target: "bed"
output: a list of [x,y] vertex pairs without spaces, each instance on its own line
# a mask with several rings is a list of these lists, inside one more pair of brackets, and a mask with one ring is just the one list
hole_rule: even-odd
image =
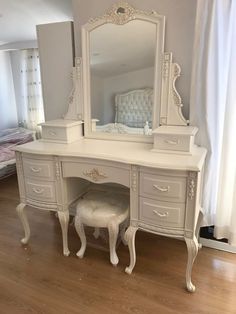
[[139,89],[130,91],[126,93],[118,94],[115,97],[115,123],[110,123],[103,125],[96,125],[96,131],[101,132],[115,133],[144,134],[151,134],[152,122],[153,95],[153,89],[149,88],[144,89]]
[[16,165],[14,148],[16,145],[23,144],[27,142],[29,142],[35,139],[35,132],[33,131],[22,128],[11,128],[13,129],[8,129],[0,130],[0,179],[2,179],[6,177],[15,173],[16,171]]

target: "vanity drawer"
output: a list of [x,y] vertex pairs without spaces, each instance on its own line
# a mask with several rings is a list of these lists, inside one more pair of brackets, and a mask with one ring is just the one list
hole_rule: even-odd
[[192,143],[188,137],[181,136],[175,135],[159,135],[156,139],[154,144],[156,149],[165,150],[181,151],[185,152],[189,152],[191,151]]
[[171,126],[162,126],[152,131],[154,132],[153,133],[154,137],[154,146],[153,151],[164,151],[166,150],[176,152],[178,151],[187,154],[191,154],[194,143],[195,136],[198,130],[196,127],[188,126],[177,126],[179,127]]
[[158,201],[140,197],[139,219],[141,222],[161,227],[169,227],[182,228],[184,227],[185,213],[185,204],[181,203],[171,203]]
[[102,183],[111,182],[121,184],[128,187],[130,186],[130,173],[129,168],[120,166],[114,163],[114,165],[108,166],[98,162],[96,163],[79,162],[63,161],[62,166],[63,177],[80,177],[92,182],[97,183]]
[[166,201],[181,202],[185,202],[186,188],[186,177],[175,177],[160,175],[153,175],[149,173],[145,173],[141,172],[140,177],[140,195],[145,197],[149,197],[157,199]]
[[26,179],[25,185],[27,198],[28,198],[40,201],[51,202],[55,202],[56,200],[56,196],[54,184],[53,182],[47,182],[46,184],[43,182],[41,183],[37,181],[32,180],[28,180]]
[[67,138],[66,131],[65,129],[53,127],[47,126],[42,128],[42,137],[43,139],[56,140],[66,141]]
[[23,165],[24,173],[25,177],[42,179],[51,180],[55,179],[54,178],[54,171],[53,162],[49,160],[42,160],[28,159],[24,158],[23,161]]

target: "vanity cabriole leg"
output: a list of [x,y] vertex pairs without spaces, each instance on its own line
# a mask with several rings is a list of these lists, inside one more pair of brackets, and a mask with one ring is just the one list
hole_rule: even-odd
[[21,221],[24,229],[25,237],[21,239],[21,243],[23,244],[27,244],[29,240],[30,236],[30,229],[28,221],[27,216],[24,210],[26,205],[27,204],[21,203],[16,207],[16,210]]
[[[203,214],[201,210],[199,213],[198,220],[196,228],[195,235],[197,239],[197,240],[199,240],[200,227],[202,226],[203,216]],[[202,244],[198,241],[198,250],[199,249],[203,248],[202,247]]]
[[198,242],[196,236],[195,238],[195,235],[193,239],[187,238],[185,238],[185,241],[187,246],[188,254],[188,258],[186,272],[186,287],[189,292],[193,292],[195,291],[195,287],[192,283],[191,278],[193,264],[198,252]]
[[135,243],[135,238],[136,232],[138,229],[137,227],[129,226],[125,233],[125,240],[127,241],[129,249],[130,257],[130,265],[127,267],[126,267],[125,271],[127,274],[131,274],[136,262],[136,258]]
[[68,231],[69,215],[69,211],[58,211],[58,216],[60,223],[62,232],[63,246],[63,252],[64,256],[69,256],[70,252],[68,248]]

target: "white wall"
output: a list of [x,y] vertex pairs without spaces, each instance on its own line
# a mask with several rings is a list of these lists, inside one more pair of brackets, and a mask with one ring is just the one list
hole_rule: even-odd
[[104,124],[104,79],[95,75],[91,75],[91,111],[92,117],[93,119],[97,119],[100,120],[96,123],[99,125],[100,124]]
[[[129,3],[135,7],[142,10],[155,10],[160,14],[166,16],[166,26],[165,49],[166,52],[173,52],[174,60],[179,63],[182,69],[182,76],[177,81],[177,88],[182,98],[184,106],[184,114],[188,119],[189,112],[190,90],[192,56],[196,7],[197,0],[128,0]],[[103,15],[107,8],[110,8],[113,3],[118,2],[113,0],[73,0],[73,8],[75,32],[76,54],[77,56],[81,56],[81,26],[87,22],[89,18]]]
[[72,69],[74,62],[74,52],[72,22],[62,22],[58,23],[37,25],[37,31],[39,51],[43,94],[45,121],[61,118],[67,112],[69,99],[72,88]]
[[15,127],[18,125],[16,105],[15,98],[13,80],[12,75],[12,71],[9,53],[0,51],[0,70],[1,68],[0,77],[0,129]]

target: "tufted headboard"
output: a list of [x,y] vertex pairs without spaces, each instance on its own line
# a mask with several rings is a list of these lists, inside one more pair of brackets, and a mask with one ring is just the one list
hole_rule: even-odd
[[140,128],[144,127],[146,121],[150,122],[149,123],[149,127],[152,127],[152,119],[153,97],[153,89],[148,88],[144,89],[134,90],[121,94],[117,94],[115,98],[115,107],[116,111],[115,120],[116,123],[121,123],[130,127]]

